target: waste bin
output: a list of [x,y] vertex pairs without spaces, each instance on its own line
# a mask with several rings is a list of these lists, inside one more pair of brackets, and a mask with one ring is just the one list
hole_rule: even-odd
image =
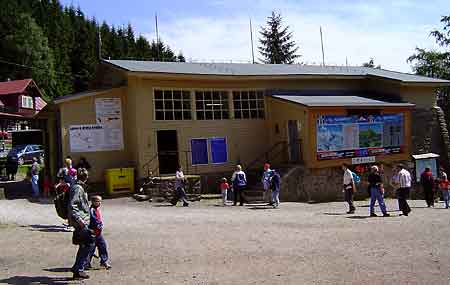
[[113,169],[106,169],[105,174],[106,194],[112,195],[118,193],[134,192],[134,168],[115,168]]

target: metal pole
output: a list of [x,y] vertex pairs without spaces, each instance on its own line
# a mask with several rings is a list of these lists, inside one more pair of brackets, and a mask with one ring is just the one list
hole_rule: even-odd
[[157,13],[155,13],[155,22],[156,38],[156,44],[157,54],[157,58],[158,62],[160,60],[159,49],[159,37],[158,24]]
[[256,63],[255,62],[254,55],[254,48],[253,39],[252,26],[251,17],[250,19],[250,29],[251,43],[252,59],[252,64]]
[[322,65],[325,66],[324,53],[323,41],[322,30],[321,25],[320,27],[320,34],[321,40],[322,56]]

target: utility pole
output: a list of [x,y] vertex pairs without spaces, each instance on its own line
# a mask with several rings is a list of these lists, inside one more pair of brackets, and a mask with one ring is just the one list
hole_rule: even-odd
[[321,40],[322,56],[322,65],[325,66],[324,53],[323,41],[322,30],[321,25],[320,27],[320,34]]
[[252,64],[255,64],[254,53],[253,35],[252,29],[252,25],[251,18],[250,19],[250,29],[251,43],[252,59]]

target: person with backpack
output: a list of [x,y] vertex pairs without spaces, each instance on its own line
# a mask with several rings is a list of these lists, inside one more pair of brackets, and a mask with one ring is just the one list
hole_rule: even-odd
[[232,205],[236,206],[238,198],[239,195],[239,198],[240,206],[243,206],[244,200],[243,196],[243,192],[245,189],[247,185],[247,181],[245,172],[242,171],[242,166],[237,164],[235,172],[233,174],[231,179],[233,187],[234,195],[234,204]]
[[86,183],[88,179],[88,172],[85,168],[80,168],[77,174],[78,180],[70,187],[70,195],[68,209],[69,224],[75,228],[72,239],[72,243],[79,246],[73,267],[71,269],[74,279],[88,279],[89,275],[85,273],[85,267],[88,262],[89,255],[95,248],[95,233],[89,228],[90,220],[90,209],[88,200],[88,196],[85,190],[86,188]]
[[[76,182],[77,176],[77,171],[72,166],[72,162],[71,158],[67,157],[64,162],[65,166],[60,169],[57,174],[57,178],[59,179],[59,183],[55,185],[56,198],[55,199],[55,205],[58,215],[59,216],[64,219],[67,219],[67,214],[63,212],[65,208],[67,208],[68,199],[70,187]],[[68,224],[64,224],[65,230],[69,232],[75,230]]]
[[428,208],[429,207],[434,207],[434,195],[435,179],[429,167],[426,167],[424,171],[421,175],[420,181],[423,188],[425,199]]
[[375,202],[378,201],[379,206],[382,212],[384,217],[386,217],[390,216],[387,212],[384,200],[384,189],[381,176],[379,172],[378,166],[374,165],[371,168],[371,172],[368,177],[369,187],[371,193],[370,208],[370,217],[376,217],[375,210],[374,211]]
[[342,169],[344,173],[343,176],[343,184],[344,200],[348,203],[349,207],[349,211],[347,211],[347,214],[354,214],[356,208],[354,207],[353,200],[353,196],[356,189],[353,177],[353,172],[349,169],[349,165],[345,163],[342,165]]

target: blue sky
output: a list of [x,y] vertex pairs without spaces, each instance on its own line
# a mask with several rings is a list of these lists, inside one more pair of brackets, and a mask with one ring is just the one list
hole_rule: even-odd
[[[323,29],[326,64],[335,65],[359,65],[373,57],[376,63],[387,69],[410,72],[410,66],[405,59],[413,53],[415,47],[430,48],[438,48],[429,34],[430,30],[442,28],[439,21],[441,16],[450,14],[450,0],[434,0],[432,4],[418,0],[341,1],[319,0],[314,1],[272,0],[239,0],[182,1],[138,0],[118,1],[108,0],[62,0],[63,5],[79,6],[86,15],[117,26],[131,23],[137,35],[142,34],[151,40],[155,38],[154,15],[158,12],[159,32],[161,38],[177,51],[181,50],[188,60],[196,61],[245,62],[251,61],[251,52],[249,30],[249,18],[252,17],[254,38],[258,39],[258,31],[273,10],[282,14],[285,24],[289,25],[302,56],[299,61],[308,64],[318,64],[322,61],[319,27]],[[255,51],[258,58],[257,43],[255,39]]]

